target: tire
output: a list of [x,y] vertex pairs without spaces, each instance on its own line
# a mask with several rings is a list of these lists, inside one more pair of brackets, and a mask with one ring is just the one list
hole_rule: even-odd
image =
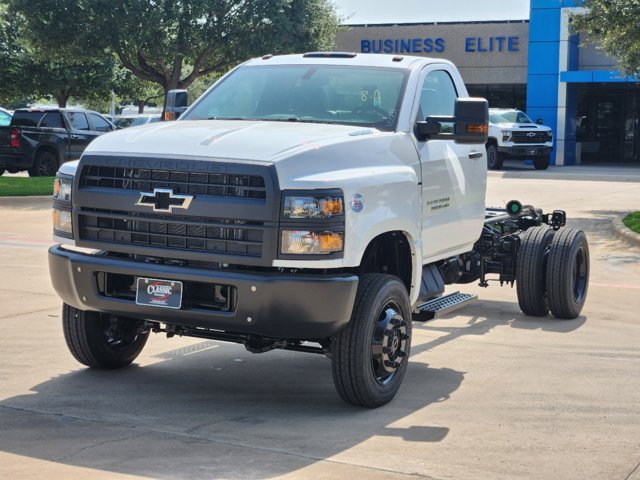
[[343,400],[354,405],[375,408],[390,402],[399,389],[407,369],[411,343],[411,307],[405,286],[398,277],[382,274],[366,274],[361,277],[350,322],[332,341],[332,372],[336,389]]
[[142,322],[132,319],[94,312],[81,311],[64,303],[62,315],[64,336],[68,347],[73,356],[81,363],[92,368],[101,369],[115,369],[129,365],[139,354],[145,345],[149,335],[149,331],[140,331]]
[[550,163],[550,154],[549,156],[548,154],[543,156],[534,158],[534,168],[537,170],[546,170],[548,167]]
[[561,319],[573,319],[578,317],[585,303],[588,289],[590,266],[588,242],[586,236],[582,230],[565,228],[556,233],[550,247],[547,266],[546,280],[550,310],[554,317]]
[[549,306],[547,298],[546,273],[546,258],[555,232],[546,226],[528,228],[521,237],[516,270],[516,285],[518,301],[521,311],[526,315],[543,317],[549,313]]
[[496,145],[492,143],[486,147],[487,155],[487,165],[489,169],[496,170],[500,170],[503,166],[503,162],[504,158],[502,153],[498,152]]
[[28,169],[29,176],[33,177],[44,176],[55,176],[59,166],[58,161],[55,155],[48,151],[40,151],[37,155],[31,168]]

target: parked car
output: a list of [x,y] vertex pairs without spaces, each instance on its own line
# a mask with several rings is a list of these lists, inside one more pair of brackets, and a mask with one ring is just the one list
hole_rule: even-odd
[[11,112],[5,109],[0,107],[0,126],[6,126],[10,124],[12,116]]
[[161,117],[160,114],[141,114],[137,115],[130,115],[115,117],[114,123],[118,129],[130,127],[143,125],[160,121]]
[[515,109],[508,109],[490,108],[489,113],[489,139],[486,145],[488,169],[501,169],[505,159],[518,159],[523,160],[532,159],[536,169],[545,169],[549,166],[550,154],[553,148],[551,128],[534,122],[522,111]]
[[30,176],[53,176],[61,164],[70,160],[78,159],[90,142],[100,136],[117,128],[103,116],[93,111],[77,109],[45,108],[24,108],[16,110],[9,125],[0,127],[0,170],[6,170],[12,173],[27,170]]

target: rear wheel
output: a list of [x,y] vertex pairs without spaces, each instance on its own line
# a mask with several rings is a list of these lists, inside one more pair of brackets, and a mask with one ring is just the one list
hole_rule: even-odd
[[37,155],[31,168],[29,168],[28,172],[31,177],[44,176],[55,176],[59,167],[57,158],[54,154],[48,151],[40,151]]
[[488,168],[491,169],[498,170],[502,168],[503,164],[503,155],[497,149],[496,145],[492,143],[486,147],[487,153],[487,160]]
[[332,369],[335,386],[342,399],[351,404],[372,408],[388,403],[395,395],[400,387],[407,368],[411,342],[411,309],[406,289],[398,277],[382,274],[366,274],[361,277],[351,319],[348,325],[332,340]]
[[543,156],[534,158],[534,168],[538,170],[543,170],[547,169],[550,163],[550,155],[548,154]]
[[547,256],[555,232],[547,226],[532,227],[525,231],[521,237],[516,273],[516,287],[519,306],[523,313],[532,316],[546,316],[549,312],[545,272]]
[[90,367],[100,369],[113,369],[127,366],[138,356],[148,339],[149,331],[144,329],[141,321],[128,318],[94,312],[82,311],[65,304],[62,315],[64,336],[68,347],[73,356],[81,363]]
[[582,230],[566,228],[556,233],[550,247],[547,267],[546,278],[549,305],[552,313],[558,319],[573,319],[578,317],[585,303],[588,290],[589,275],[590,267],[589,250],[586,236]]

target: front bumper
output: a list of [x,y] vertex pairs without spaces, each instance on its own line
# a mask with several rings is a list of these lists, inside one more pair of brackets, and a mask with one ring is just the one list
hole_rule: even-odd
[[515,146],[498,146],[498,152],[511,156],[528,158],[542,156],[550,154],[553,148],[552,146],[540,145],[519,145]]
[[[221,330],[232,333],[251,334],[280,339],[321,339],[333,336],[347,324],[351,316],[359,277],[348,274],[322,275],[268,273],[205,269],[172,265],[144,263],[101,255],[87,254],[67,250],[60,246],[54,246],[49,249],[49,266],[53,286],[64,302],[81,310],[91,310],[178,325]],[[98,277],[105,274],[164,279],[234,287],[237,294],[234,308],[229,311],[214,311],[197,308],[183,308],[176,310],[137,305],[134,299],[113,298],[100,290]]]

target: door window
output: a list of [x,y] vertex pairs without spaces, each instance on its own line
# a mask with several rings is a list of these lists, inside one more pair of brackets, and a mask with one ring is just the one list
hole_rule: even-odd
[[[455,112],[455,102],[458,95],[452,79],[446,71],[442,70],[437,70],[429,73],[426,77],[422,86],[420,97],[420,107],[418,116],[418,120],[425,120],[430,116],[453,116]],[[453,123],[442,123],[442,133],[452,132],[453,127]]]
[[47,113],[43,118],[40,124],[41,127],[56,128],[65,128],[60,113],[56,112]]
[[80,112],[69,112],[68,115],[69,120],[73,128],[77,130],[90,130],[88,122],[85,114]]
[[94,129],[96,131],[104,132],[108,132],[112,130],[111,126],[105,119],[100,116],[96,114],[90,114],[91,119],[93,123]]

